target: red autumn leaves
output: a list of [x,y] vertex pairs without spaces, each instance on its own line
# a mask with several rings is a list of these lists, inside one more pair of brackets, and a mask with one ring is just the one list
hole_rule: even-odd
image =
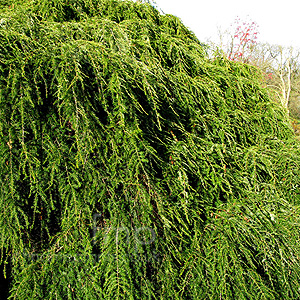
[[250,54],[252,46],[256,44],[258,35],[258,26],[256,22],[250,21],[246,22],[242,22],[240,18],[237,18],[235,21],[233,26],[235,26],[235,31],[232,40],[232,44],[231,51],[229,54],[229,59],[234,60],[245,60],[246,56]]

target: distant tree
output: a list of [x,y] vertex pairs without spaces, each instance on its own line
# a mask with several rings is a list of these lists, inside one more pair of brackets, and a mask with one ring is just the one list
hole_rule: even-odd
[[250,64],[256,66],[263,72],[265,84],[286,110],[289,115],[290,110],[293,117],[300,118],[300,108],[300,50],[292,47],[284,47],[280,45],[273,45],[266,43],[258,43],[257,40],[259,32],[257,23],[251,20],[243,20],[237,18],[228,30],[219,30],[219,43],[211,43],[211,53],[215,56],[223,55],[232,60]]
[[292,47],[284,47],[280,45],[273,45],[266,43],[259,43],[254,48],[253,54],[250,63],[259,67],[264,72],[265,76],[266,85],[274,91],[277,97],[287,112],[292,111],[292,117],[299,117],[300,78],[300,50]]
[[218,53],[218,55],[221,53],[231,60],[239,61],[244,62],[248,62],[251,58],[252,53],[253,49],[256,44],[259,33],[257,23],[251,20],[252,19],[242,20],[238,16],[228,29],[223,30],[219,28],[219,40],[217,43],[213,43],[210,41],[213,51]]
[[232,34],[227,54],[229,59],[238,61],[247,62],[251,59],[251,55],[254,48],[257,42],[258,32],[258,26],[256,22],[252,21],[244,21],[239,18],[237,18],[234,23],[235,26],[233,36]]

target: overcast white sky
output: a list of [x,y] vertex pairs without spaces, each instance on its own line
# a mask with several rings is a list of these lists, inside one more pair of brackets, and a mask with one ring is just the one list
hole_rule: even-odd
[[237,16],[243,19],[249,18],[254,21],[259,25],[259,29],[258,42],[267,42],[273,44],[279,44],[285,46],[292,46],[296,48],[300,48],[300,0],[247,0],[249,1],[240,0],[155,0],[158,6],[163,12],[175,15],[181,19],[185,25],[194,32],[201,42],[206,42],[209,37],[217,43],[217,38],[218,26],[225,30],[232,24]]

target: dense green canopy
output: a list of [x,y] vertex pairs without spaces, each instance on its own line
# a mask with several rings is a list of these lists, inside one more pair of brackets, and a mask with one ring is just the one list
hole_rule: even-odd
[[118,0],[27,0],[29,1],[0,1],[0,248],[2,264],[12,270],[6,275],[11,279],[10,294],[13,299],[240,299],[299,299],[300,265],[299,203],[300,149],[285,112],[263,86],[263,77],[256,68],[222,58],[209,59],[197,38],[174,16],[160,14],[152,5]]

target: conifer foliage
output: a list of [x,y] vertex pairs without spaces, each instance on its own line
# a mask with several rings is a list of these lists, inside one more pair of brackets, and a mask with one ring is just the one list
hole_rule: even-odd
[[174,16],[161,14],[149,4],[116,0],[45,0],[0,1],[0,248],[3,271],[11,281],[9,299],[240,299],[300,299],[299,190],[300,149],[284,111],[262,86],[263,78],[258,69],[242,63],[230,61],[222,57],[210,60],[196,37]]

